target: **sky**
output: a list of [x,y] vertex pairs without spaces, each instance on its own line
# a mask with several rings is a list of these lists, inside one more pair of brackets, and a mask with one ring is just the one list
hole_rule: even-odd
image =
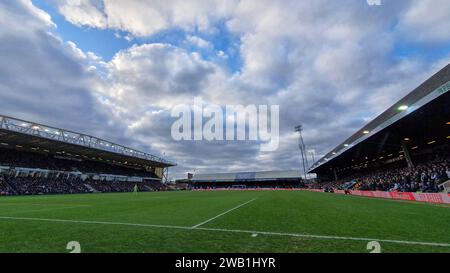
[[[450,62],[450,0],[381,0],[381,5],[369,5],[367,0],[323,0],[309,1],[287,0],[146,0],[1,0],[0,7],[0,113],[6,115],[93,135],[157,155],[164,156],[178,163],[170,172],[172,178],[184,178],[187,172],[199,173],[272,170],[291,170],[300,168],[300,158],[294,126],[303,123],[305,144],[316,153],[316,159],[325,154]],[[280,105],[280,144],[276,151],[261,151],[259,143],[250,141],[233,142],[175,141],[171,136],[171,127],[176,119],[171,116],[171,110],[177,104],[192,104],[195,98],[201,98],[205,103],[219,105]]]

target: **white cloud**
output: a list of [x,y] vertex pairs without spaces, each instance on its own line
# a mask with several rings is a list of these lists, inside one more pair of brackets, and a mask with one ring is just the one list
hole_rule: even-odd
[[152,0],[148,1],[134,0],[120,1],[122,0],[110,0],[106,1],[98,0],[81,0],[77,1],[69,0],[57,0],[59,11],[65,16],[67,20],[74,24],[88,26],[103,29],[107,28],[118,29],[129,32],[136,36],[148,36],[163,30],[174,27],[179,27],[187,30],[191,30],[197,27],[201,30],[209,30],[216,19],[228,16],[234,7],[236,0],[213,0],[209,1],[197,0],[190,1],[180,0],[162,1]]
[[186,39],[187,42],[192,45],[196,47],[209,50],[213,49],[213,45],[209,42],[199,37],[191,35],[189,35]]
[[450,1],[444,0],[414,0],[409,8],[401,19],[398,27],[401,32],[403,32],[403,35],[414,41],[429,43],[441,43],[450,41]]
[[120,52],[106,65],[108,76],[107,82],[108,88],[104,91],[104,95],[108,96],[118,104],[131,106],[132,110],[139,115],[139,111],[146,111],[150,105],[153,107],[162,107],[169,108],[176,104],[184,103],[190,100],[194,96],[199,95],[210,88],[211,83],[215,81],[217,77],[223,77],[223,72],[220,67],[212,63],[202,60],[200,56],[196,53],[189,53],[182,49],[165,44],[147,44],[140,46],[134,46],[131,48]]
[[58,1],[59,5],[59,10],[66,18],[70,22],[76,25],[84,25],[103,29],[107,27],[107,20],[104,13],[101,10],[102,2],[104,1],[98,0],[75,0],[77,1],[70,0],[65,1]]
[[[2,26],[0,29],[0,35],[7,35],[14,32],[18,34],[23,33],[35,34],[39,31],[54,29],[56,26],[51,20],[50,16],[42,10],[38,9],[32,4],[30,0],[5,0],[0,3],[3,7],[0,11],[0,21]],[[27,12],[18,13],[23,10]]]

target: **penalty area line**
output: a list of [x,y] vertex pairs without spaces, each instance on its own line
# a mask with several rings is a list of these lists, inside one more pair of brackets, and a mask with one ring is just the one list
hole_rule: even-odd
[[254,199],[248,201],[230,209],[209,219],[202,222],[192,227],[192,229],[196,229],[224,215],[235,210],[248,204],[256,200],[258,198],[254,198]]
[[302,234],[292,233],[272,232],[260,231],[240,230],[211,228],[205,228],[199,227],[194,229],[190,227],[163,225],[129,223],[116,222],[94,221],[73,220],[57,219],[34,218],[20,217],[12,217],[0,216],[0,220],[11,220],[34,221],[60,223],[68,223],[102,225],[131,226],[129,227],[142,227],[166,229],[175,229],[189,231],[206,231],[228,233],[256,234],[261,235],[294,237],[318,239],[333,240],[362,241],[367,242],[374,241],[387,243],[411,245],[416,245],[440,247],[450,247],[450,243],[421,242],[417,241],[394,240],[351,237],[330,236],[322,235]]

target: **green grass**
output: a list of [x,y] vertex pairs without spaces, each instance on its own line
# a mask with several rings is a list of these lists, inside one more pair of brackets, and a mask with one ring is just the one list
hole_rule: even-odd
[[[0,252],[68,252],[65,247],[69,241],[79,241],[83,252],[290,252],[369,252],[366,248],[368,241],[339,239],[296,237],[288,234],[294,234],[366,238],[450,244],[450,207],[446,206],[309,192],[291,191],[235,191],[231,192],[173,192],[76,195],[19,197],[0,197]],[[381,241],[382,252],[450,252],[450,247],[387,242]],[[195,229],[189,228],[255,198],[256,200],[221,216]],[[279,233],[275,234],[258,234],[255,238],[252,231]],[[46,221],[51,219],[81,221],[86,222]]]

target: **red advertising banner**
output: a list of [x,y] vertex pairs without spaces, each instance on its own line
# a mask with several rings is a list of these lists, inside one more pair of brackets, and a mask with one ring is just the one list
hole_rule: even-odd
[[[350,195],[367,197],[399,200],[414,201],[420,202],[433,203],[450,204],[450,194],[436,193],[420,193],[398,192],[393,192],[371,191],[366,191],[352,190],[348,192]],[[206,189],[206,191],[211,190],[234,190],[238,191],[247,190],[261,190],[259,191],[268,190],[298,190],[316,192],[323,192],[323,190],[317,189],[279,189],[275,188],[271,189],[269,188],[265,189],[261,188],[257,189],[234,189],[218,188],[216,189]],[[335,190],[335,193],[340,194],[345,194],[345,191],[341,190]]]
[[[400,200],[414,201],[432,203],[441,203],[450,204],[450,194],[434,193],[420,193],[398,192],[392,192],[370,191],[361,191],[356,190],[352,191],[349,191],[351,195],[368,197],[379,198],[391,199]],[[338,190],[334,192],[340,194],[345,194],[345,192],[341,190]]]

